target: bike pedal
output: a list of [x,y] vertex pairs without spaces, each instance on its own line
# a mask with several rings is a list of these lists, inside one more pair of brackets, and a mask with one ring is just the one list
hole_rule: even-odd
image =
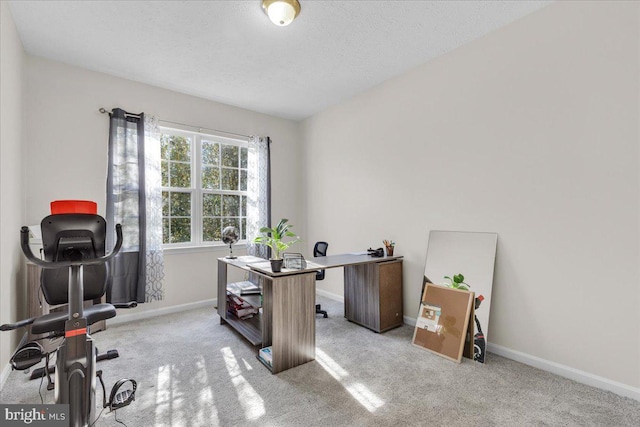
[[107,359],[113,359],[119,357],[119,354],[117,350],[108,350],[106,354],[107,355]]
[[117,350],[110,350],[105,353],[98,353],[96,359],[96,361],[100,361],[113,359],[119,357],[119,354]]

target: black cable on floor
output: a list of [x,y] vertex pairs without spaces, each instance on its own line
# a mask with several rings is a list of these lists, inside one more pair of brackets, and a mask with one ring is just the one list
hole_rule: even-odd
[[42,394],[41,389],[45,375],[42,375],[38,390],[41,401],[41,404],[44,404],[44,399]]
[[98,415],[95,419],[89,426],[89,427],[93,427],[95,424],[99,419],[103,412],[105,408],[103,407]]
[[117,411],[114,410],[114,417],[115,421],[125,426],[126,427],[126,424],[117,418]]

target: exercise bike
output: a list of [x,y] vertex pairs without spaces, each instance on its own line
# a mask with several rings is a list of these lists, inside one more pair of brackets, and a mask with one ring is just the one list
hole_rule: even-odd
[[[46,353],[37,341],[30,342],[18,349],[11,359],[12,369],[26,370],[46,358],[44,372],[55,391],[55,404],[69,404],[69,427],[85,427],[94,424],[96,376],[100,379],[103,390],[103,408],[118,409],[128,405],[135,399],[136,384],[134,380],[125,378],[116,382],[107,401],[101,371],[96,371],[97,351],[93,340],[89,333],[92,323],[116,317],[116,308],[131,308],[137,306],[135,302],[117,305],[101,303],[85,308],[84,301],[97,300],[104,296],[110,282],[107,262],[116,256],[121,249],[123,238],[120,223],[115,226],[117,240],[110,255],[105,255],[106,221],[96,213],[64,213],[47,216],[41,223],[43,245],[45,260],[40,259],[34,256],[29,245],[29,228],[23,226],[21,230],[21,248],[28,260],[41,267],[41,290],[49,305],[68,304],[68,311],[54,312],[38,317],[0,326],[0,330],[7,331],[30,325],[33,334],[49,334],[48,338],[62,337],[62,341],[56,350],[56,364],[55,369],[49,367],[50,353]],[[55,380],[52,385],[50,375],[55,370]]]

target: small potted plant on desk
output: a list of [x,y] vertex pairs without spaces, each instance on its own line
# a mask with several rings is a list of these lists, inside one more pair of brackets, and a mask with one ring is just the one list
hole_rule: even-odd
[[[281,254],[289,248],[290,246],[299,241],[298,237],[291,230],[290,232],[291,225],[287,224],[288,219],[281,219],[277,226],[275,228],[263,227],[259,230],[263,235],[255,238],[253,243],[263,244],[272,249],[272,256],[270,259],[272,271],[276,273],[281,271],[283,261]],[[287,242],[282,240],[286,237],[291,237],[295,239]]]

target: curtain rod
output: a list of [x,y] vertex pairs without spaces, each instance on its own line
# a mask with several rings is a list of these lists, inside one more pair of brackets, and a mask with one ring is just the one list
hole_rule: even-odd
[[[130,113],[121,109],[124,113],[126,116],[137,117],[141,117],[141,115],[139,114]],[[99,108],[99,110],[98,111],[103,114],[110,114],[112,113],[103,108]]]
[[[237,133],[221,130],[210,128],[191,125],[162,119],[158,119],[158,122],[161,122],[171,124],[193,128],[197,128],[200,133],[202,130],[206,130],[242,137],[248,139],[250,139],[252,136]],[[110,112],[103,108],[99,108],[99,112],[105,114]]]
[[216,129],[210,128],[191,125],[177,122],[160,119],[157,120],[160,122],[167,123],[176,125],[189,127],[198,129],[198,131],[207,130],[241,137],[248,139],[252,138],[250,137],[252,136],[232,132]]

